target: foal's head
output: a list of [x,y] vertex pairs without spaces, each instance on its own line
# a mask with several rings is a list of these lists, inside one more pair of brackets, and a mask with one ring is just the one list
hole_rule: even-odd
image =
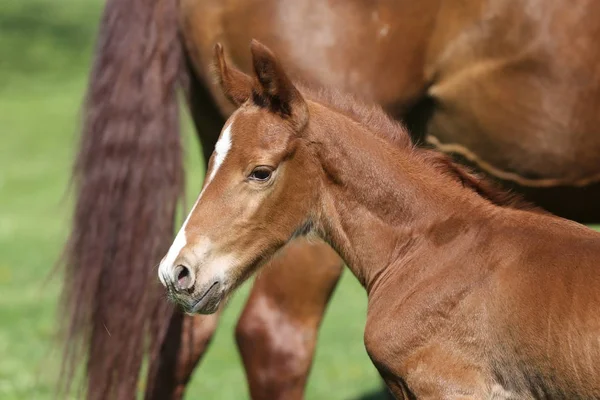
[[220,44],[215,47],[216,62],[219,80],[226,96],[239,107],[226,122],[209,163],[206,180],[197,201],[159,267],[159,275],[162,282],[168,289],[170,296],[189,312],[210,313],[215,312],[221,300],[256,269],[263,262],[308,225],[319,191],[319,171],[309,155],[310,149],[303,137],[309,125],[309,112],[307,103],[285,73],[272,53],[260,43],[253,41],[251,47],[255,77],[251,77],[226,64]]

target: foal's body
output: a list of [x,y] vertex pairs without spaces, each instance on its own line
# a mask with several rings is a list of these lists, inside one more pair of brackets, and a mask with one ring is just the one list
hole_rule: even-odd
[[[420,398],[453,398],[464,396],[481,399],[497,397],[522,398],[588,398],[600,396],[599,373],[600,350],[597,311],[600,306],[600,282],[590,274],[600,255],[599,236],[573,227],[567,234],[559,222],[547,232],[548,217],[523,215],[517,210],[491,218],[482,215],[460,212],[465,217],[479,216],[465,226],[466,231],[444,245],[435,245],[435,239],[422,238],[431,243],[412,254],[410,261],[389,264],[384,270],[385,279],[370,292],[368,320],[365,335],[366,347],[372,359],[395,394],[411,392]],[[582,255],[566,257],[559,249],[567,243],[577,245],[573,248],[582,251]],[[547,243],[532,248],[522,245],[533,236]],[[486,255],[478,250],[492,244]],[[583,308],[572,309],[574,303]]]
[[[327,113],[328,124],[340,128],[318,131],[306,140],[321,143],[325,156],[320,161],[326,171],[335,164],[335,185],[323,187],[325,208],[322,234],[343,257],[368,291],[369,302],[365,340],[369,355],[396,396],[438,399],[445,398],[540,398],[588,398],[600,396],[600,275],[600,234],[581,225],[547,215],[494,205],[448,177],[444,180],[415,152],[401,151],[363,129],[352,129],[346,117],[338,115],[335,124]],[[319,125],[318,106],[311,109],[311,120]]]
[[487,186],[444,157],[412,146],[405,131],[389,120],[382,111],[296,89],[268,49],[256,42],[252,46],[255,79],[227,66],[221,48],[217,47],[218,72],[226,96],[240,107],[226,124],[209,168],[209,178],[177,239],[159,266],[159,274],[171,297],[189,311],[213,314],[221,301],[266,260],[291,239],[303,235],[318,235],[335,249],[367,290],[369,302],[365,338],[366,349],[392,392],[399,398],[600,398],[600,318],[597,313],[600,308],[600,234],[576,223],[496,200]]

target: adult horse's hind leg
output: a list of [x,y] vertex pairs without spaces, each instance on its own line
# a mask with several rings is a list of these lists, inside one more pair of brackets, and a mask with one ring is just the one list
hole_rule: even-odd
[[236,339],[243,359],[252,399],[303,399],[305,385],[312,363],[317,338],[317,334],[326,306],[342,272],[343,264],[339,256],[327,245],[321,242],[310,242],[305,239],[299,239],[289,244],[261,273],[257,278],[246,306],[237,324]]

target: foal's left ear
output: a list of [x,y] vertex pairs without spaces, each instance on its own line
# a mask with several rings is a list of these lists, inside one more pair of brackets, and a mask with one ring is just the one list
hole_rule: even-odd
[[217,43],[214,48],[215,63],[218,79],[225,95],[229,100],[237,106],[239,106],[248,100],[251,96],[253,83],[251,77],[233,67],[228,66],[224,56],[223,46],[219,43]]
[[304,99],[287,75],[279,62],[271,50],[256,40],[252,40],[251,45],[251,51],[254,69],[258,83],[259,91],[254,94],[254,101],[260,105],[261,102],[275,112],[287,119],[299,130],[303,128],[308,121],[308,108]]

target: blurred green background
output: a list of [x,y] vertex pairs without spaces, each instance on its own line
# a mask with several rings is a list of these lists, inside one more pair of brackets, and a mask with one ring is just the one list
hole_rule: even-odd
[[[101,0],[1,0],[0,5],[0,400],[51,399],[60,363],[60,346],[56,336],[58,327],[55,311],[61,284],[60,274],[51,275],[67,234],[72,201],[68,195],[69,174],[77,141],[81,103],[85,88],[98,24],[103,5]],[[364,350],[362,334],[366,309],[366,295],[351,274],[346,271],[325,319],[307,393],[307,399],[342,399],[369,398],[380,389],[380,381]],[[210,350],[196,372],[186,398],[239,399],[248,397],[244,374],[233,338],[233,328],[248,292],[248,284],[234,298],[224,315]],[[192,204],[199,190],[203,174],[198,145],[188,122],[186,132],[186,144],[189,198]]]

